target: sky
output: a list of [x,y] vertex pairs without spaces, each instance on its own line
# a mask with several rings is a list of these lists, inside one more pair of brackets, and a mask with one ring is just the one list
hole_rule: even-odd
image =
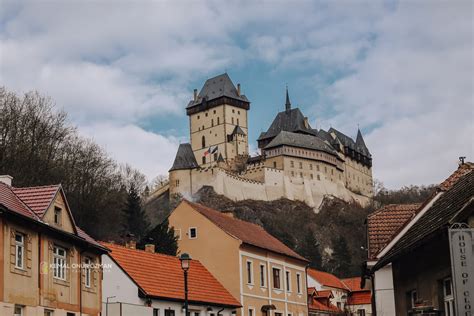
[[285,86],[288,85],[291,101],[308,117],[313,128],[335,128],[355,138],[359,125],[373,158],[373,175],[390,189],[406,185],[439,183],[456,169],[459,155],[474,161],[474,42],[473,1],[364,1],[360,0],[310,1],[86,1],[0,1],[0,85],[19,93],[36,90],[53,98],[58,108],[68,112],[70,122],[77,126],[80,134],[93,139],[120,163],[128,163],[146,174],[150,180],[159,174],[166,174],[172,163],[179,143],[188,141],[188,119],[184,110],[195,88],[200,89],[206,79],[227,72],[235,83],[241,83],[243,92],[251,102],[249,117],[249,139],[252,153],[256,152],[256,139],[261,131],[266,130],[277,113],[284,109]]

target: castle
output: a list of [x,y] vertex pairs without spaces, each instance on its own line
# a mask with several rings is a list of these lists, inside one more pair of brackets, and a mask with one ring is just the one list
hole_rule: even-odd
[[156,191],[161,192],[169,189],[170,196],[180,195],[187,196],[194,194],[205,185],[213,187],[216,192],[234,200],[254,199],[267,201],[282,198],[304,201],[310,206],[318,207],[326,195],[332,195],[348,201],[356,201],[362,204],[367,204],[373,195],[372,183],[372,158],[359,129],[355,140],[331,127],[328,131],[312,129],[307,119],[298,108],[292,108],[287,89],[285,109],[278,113],[267,131],[262,133],[257,140],[260,154],[254,157],[249,156],[248,133],[248,112],[250,108],[250,101],[241,92],[240,83],[236,87],[226,73],[207,80],[200,92],[195,89],[193,98],[186,107],[186,112],[189,117],[190,135],[190,143],[180,144],[173,165],[169,171],[169,183]]

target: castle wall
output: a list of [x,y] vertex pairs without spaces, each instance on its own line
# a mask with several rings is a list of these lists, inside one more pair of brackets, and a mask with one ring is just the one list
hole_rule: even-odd
[[372,172],[370,168],[359,163],[358,162],[347,157],[344,164],[345,174],[345,185],[351,190],[362,194],[366,196],[373,196],[372,177]]

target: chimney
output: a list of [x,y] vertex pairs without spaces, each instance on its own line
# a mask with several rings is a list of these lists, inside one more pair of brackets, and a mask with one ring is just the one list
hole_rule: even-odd
[[231,218],[234,218],[234,213],[231,211],[222,211],[223,214]]
[[10,186],[12,185],[12,181],[13,177],[9,175],[0,175],[0,182],[4,183]]
[[145,250],[146,252],[155,253],[155,245],[153,244],[146,244],[145,246]]
[[198,97],[197,89],[194,89],[194,101],[197,101],[197,95]]
[[241,86],[239,82],[237,85],[237,95],[240,96],[241,94]]
[[308,129],[309,128],[308,117],[304,117],[304,127]]
[[126,242],[125,246],[128,248],[132,249],[136,249],[136,242],[135,240],[131,240],[127,242]]

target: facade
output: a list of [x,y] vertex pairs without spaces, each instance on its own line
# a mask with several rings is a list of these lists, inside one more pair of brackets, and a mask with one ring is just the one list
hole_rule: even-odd
[[[183,310],[184,298],[184,278],[179,258],[155,253],[153,246],[144,251],[109,243],[102,243],[112,252],[103,255],[104,269],[102,315],[139,316],[176,316],[185,314]],[[214,277],[198,260],[192,260],[188,271],[189,307],[190,315],[197,316],[231,316],[236,309],[241,307],[239,303]]]
[[[178,194],[186,197],[195,193],[204,185],[212,186],[216,192],[235,200],[251,199],[264,200],[272,200],[283,198],[305,201],[308,205],[318,207],[326,195],[333,195],[345,200],[367,204],[373,195],[372,166],[372,157],[359,130],[355,141],[332,127],[328,131],[314,129],[309,125],[308,120],[297,107],[292,109],[287,90],[285,110],[278,113],[267,131],[261,134],[257,140],[260,154],[254,158],[249,156],[248,129],[248,114],[250,103],[246,96],[241,93],[239,84],[236,88],[226,73],[207,80],[199,94],[195,90],[193,99],[189,103],[185,111],[189,117],[190,143],[180,144],[174,163],[169,172],[169,182],[164,185],[169,191],[171,197]],[[158,188],[152,197],[163,193],[164,188]]]
[[372,316],[371,287],[370,282],[365,282],[364,287],[361,287],[362,277],[354,277],[352,278],[342,279],[342,281],[350,290],[346,306],[346,311],[349,315],[354,316]]
[[0,315],[11,316],[43,315],[47,316],[100,315],[102,274],[100,267],[101,255],[108,251],[76,226],[61,185],[23,188],[15,188],[11,186],[11,176],[0,176],[0,250],[2,254],[0,261]]
[[[439,185],[436,192],[420,206],[408,223],[404,224],[388,243],[376,256],[377,260],[371,270],[372,276],[377,285],[377,272],[390,267],[394,301],[394,310],[390,315],[416,314],[423,312],[432,315],[457,315],[458,311],[454,308],[457,303],[454,297],[455,286],[453,286],[452,263],[450,259],[450,248],[448,234],[448,229],[455,223],[468,227],[474,228],[474,206],[473,202],[474,192],[474,176],[472,163],[463,163],[449,178]],[[471,256],[466,260],[474,260],[471,253],[467,252],[465,256]],[[377,314],[381,314],[379,308],[376,295]],[[466,278],[465,282],[473,282]]]
[[240,303],[242,307],[236,313],[242,316],[256,316],[260,315],[271,316],[304,316],[308,314],[307,305],[306,265],[308,261],[290,249],[278,240],[269,234],[260,226],[233,218],[232,213],[223,213],[196,203],[183,200],[168,218],[170,224],[178,235],[178,242],[180,251],[188,253],[195,259],[199,260]]
[[350,290],[347,285],[334,275],[326,272],[320,271],[309,267],[308,272],[308,286],[314,288],[318,291],[330,291],[332,295],[330,302],[338,308],[341,312],[345,310]]

